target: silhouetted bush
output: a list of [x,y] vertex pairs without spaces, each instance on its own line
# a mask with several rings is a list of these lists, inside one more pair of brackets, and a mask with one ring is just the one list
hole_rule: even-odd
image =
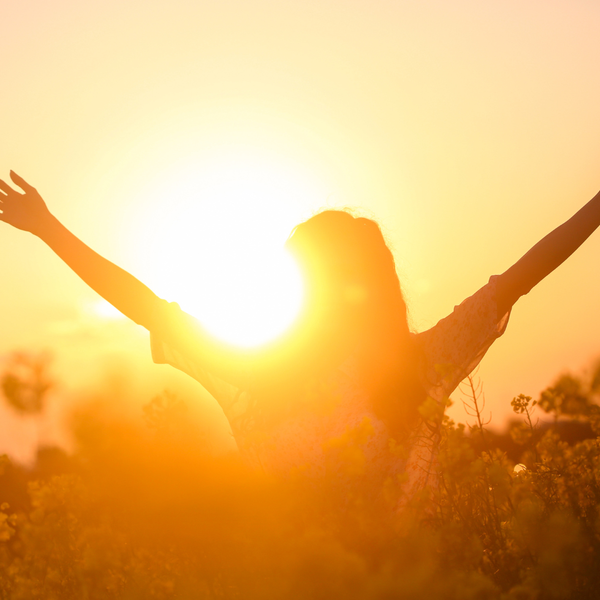
[[[3,458],[0,467],[0,592],[5,599],[254,599],[489,599],[597,598],[600,587],[600,484],[599,409],[593,398],[598,388],[564,376],[536,402],[524,395],[513,399],[513,408],[520,421],[510,425],[511,460],[498,443],[503,438],[486,431],[476,387],[467,407],[476,422],[471,428],[444,418],[438,468],[439,485],[421,496],[405,500],[402,510],[396,511],[395,482],[373,502],[371,494],[306,483],[299,472],[284,482],[249,470],[235,455],[217,455],[187,416],[185,404],[170,393],[151,400],[136,423],[119,419],[98,405],[80,409],[71,422],[77,449],[69,456],[59,450],[41,449],[35,468],[27,470]],[[585,429],[585,435],[564,440],[559,436],[566,423]],[[545,411],[551,424],[537,427],[533,410]]]

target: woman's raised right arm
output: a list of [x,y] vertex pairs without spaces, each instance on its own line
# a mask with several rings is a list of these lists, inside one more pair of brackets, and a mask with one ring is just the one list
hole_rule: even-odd
[[19,192],[0,179],[0,219],[18,229],[28,231],[41,239],[85,282],[101,296],[130,319],[150,330],[156,327],[161,317],[161,308],[164,304],[150,289],[130,274],[101,256],[86,245],[74,235],[52,215],[37,190],[11,170],[11,179],[24,193]]

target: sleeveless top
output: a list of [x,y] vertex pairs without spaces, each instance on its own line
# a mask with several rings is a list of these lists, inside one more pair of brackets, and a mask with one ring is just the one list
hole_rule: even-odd
[[421,354],[419,377],[428,397],[420,410],[423,417],[408,438],[399,444],[391,435],[385,423],[374,414],[368,394],[359,383],[353,355],[326,377],[309,385],[300,402],[288,416],[267,427],[240,427],[251,400],[247,387],[252,375],[245,362],[206,332],[198,321],[181,310],[177,304],[163,301],[164,317],[160,330],[151,331],[152,358],[156,364],[169,364],[193,377],[218,401],[228,419],[240,451],[249,462],[275,475],[287,477],[295,473],[317,480],[337,480],[342,486],[358,481],[376,491],[395,484],[398,498],[411,498],[417,491],[436,484],[435,467],[438,438],[436,420],[441,417],[448,398],[458,385],[479,363],[491,345],[505,330],[510,313],[497,315],[496,275],[485,286],[454,308],[453,312],[429,330],[413,335]]

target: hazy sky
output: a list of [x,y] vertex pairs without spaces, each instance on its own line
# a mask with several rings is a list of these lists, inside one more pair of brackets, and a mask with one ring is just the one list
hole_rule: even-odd
[[[282,244],[293,225],[323,206],[356,206],[378,219],[394,249],[416,331],[430,327],[495,274],[505,270],[545,234],[565,220],[600,189],[600,3],[593,1],[409,1],[352,0],[251,1],[5,0],[0,4],[2,73],[0,177],[13,168],[41,191],[54,213],[84,241],[199,317],[212,311],[209,298],[242,298],[250,293],[235,271]],[[95,296],[39,240],[3,225],[0,230],[0,355],[13,349],[50,348],[56,353],[55,370],[69,391],[101,379],[111,365],[135,364],[135,379],[160,389],[166,377],[180,377],[152,364],[144,331],[105,315]],[[479,372],[496,423],[509,413],[511,398],[520,393],[536,396],[562,369],[584,370],[600,355],[600,237],[598,233],[572,259],[516,305],[505,336],[492,347]],[[4,416],[0,451],[32,436],[30,426]]]

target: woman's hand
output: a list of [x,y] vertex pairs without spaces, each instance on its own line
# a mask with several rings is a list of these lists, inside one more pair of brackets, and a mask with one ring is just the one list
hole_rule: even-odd
[[0,179],[0,219],[18,229],[30,232],[39,237],[52,217],[44,201],[35,188],[11,170],[10,175],[12,180],[24,193],[19,192]]

